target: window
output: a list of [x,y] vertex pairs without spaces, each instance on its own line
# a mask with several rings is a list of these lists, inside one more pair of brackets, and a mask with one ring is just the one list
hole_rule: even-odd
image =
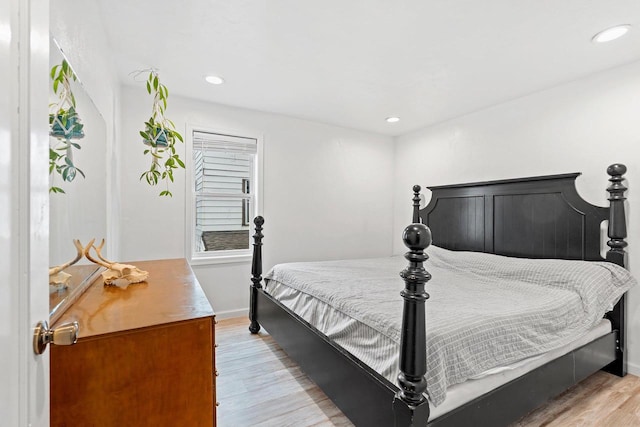
[[195,129],[191,129],[193,164],[193,173],[191,209],[191,228],[188,232],[193,236],[190,243],[192,259],[202,259],[219,258],[230,260],[237,258],[246,259],[250,254],[250,238],[252,219],[255,215],[257,199],[256,195],[258,142],[257,138],[211,132]]

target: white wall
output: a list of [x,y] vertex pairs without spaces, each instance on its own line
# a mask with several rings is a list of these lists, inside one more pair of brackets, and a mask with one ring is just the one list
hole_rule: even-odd
[[[245,131],[264,136],[264,271],[277,262],[383,256],[391,254],[393,145],[392,138],[293,118],[170,96],[167,115],[182,132],[188,123],[214,129]],[[173,198],[158,198],[161,187],[151,187],[139,180],[139,176],[148,166],[148,159],[142,155],[144,149],[138,133],[151,111],[151,98],[141,84],[122,88],[121,141],[122,188],[120,241],[122,260],[140,260],[185,257],[185,173],[180,169],[172,186]],[[250,267],[248,263],[194,266],[195,273],[218,314],[247,309]],[[184,159],[184,145],[179,144],[178,152]],[[191,167],[191,159],[186,159],[187,167]]]
[[[418,184],[424,186],[569,172],[584,172],[577,180],[578,191],[585,199],[596,205],[607,206],[607,166],[618,161],[628,166],[628,202],[629,264],[631,271],[640,278],[640,250],[634,247],[640,244],[640,228],[637,224],[640,191],[635,189],[640,185],[640,61],[493,107],[397,138],[395,147],[394,214],[394,253],[405,251],[399,235],[411,218],[411,185]],[[631,372],[640,375],[640,287],[629,292],[628,305],[628,352]]]

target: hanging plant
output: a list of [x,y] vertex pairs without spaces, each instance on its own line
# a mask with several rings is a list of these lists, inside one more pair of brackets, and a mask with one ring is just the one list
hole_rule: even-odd
[[[56,138],[56,145],[50,146],[49,163],[49,174],[58,173],[64,182],[72,182],[78,174],[85,176],[81,169],[76,167],[73,161],[73,149],[82,149],[78,142],[71,142],[72,139],[80,139],[84,137],[83,125],[76,111],[76,102],[69,82],[77,80],[75,73],[64,59],[61,64],[56,65],[51,69],[50,76],[53,82],[53,91],[58,96],[58,101],[50,105],[49,123],[50,127],[50,135]],[[52,185],[48,191],[55,193],[65,193],[64,189]]]
[[146,83],[148,93],[154,96],[151,117],[145,123],[145,128],[140,133],[144,144],[149,147],[142,152],[151,157],[150,169],[142,173],[140,180],[145,179],[149,185],[154,186],[164,179],[167,188],[158,195],[173,197],[169,189],[169,183],[174,181],[173,170],[179,168],[185,168],[185,164],[176,152],[175,145],[176,140],[184,142],[182,135],[178,133],[173,122],[165,117],[165,111],[167,107],[168,90],[166,86],[160,83],[158,74],[155,70],[151,70]]

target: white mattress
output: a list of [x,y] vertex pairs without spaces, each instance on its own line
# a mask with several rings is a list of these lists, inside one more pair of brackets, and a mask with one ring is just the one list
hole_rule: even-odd
[[[399,352],[398,345],[389,338],[318,299],[273,280],[268,280],[264,287],[270,295],[311,324],[317,329],[353,355],[384,376],[393,367],[397,367]],[[611,323],[604,319],[590,331],[569,344],[538,356],[528,358],[507,366],[493,368],[466,381],[449,387],[444,402],[437,406],[431,405],[431,420],[436,418],[542,365],[611,332]],[[387,378],[395,384],[395,379]]]

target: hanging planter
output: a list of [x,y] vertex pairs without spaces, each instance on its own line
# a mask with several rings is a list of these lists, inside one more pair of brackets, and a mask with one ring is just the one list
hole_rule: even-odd
[[151,117],[145,123],[144,130],[140,131],[143,142],[148,148],[142,153],[151,157],[150,169],[142,173],[140,180],[145,180],[149,185],[154,186],[164,180],[166,184],[166,189],[160,192],[159,195],[173,197],[169,189],[169,183],[174,181],[173,170],[179,168],[185,168],[185,164],[176,152],[175,146],[176,140],[184,143],[182,135],[178,133],[173,122],[165,117],[165,111],[167,106],[168,88],[160,82],[156,70],[151,70],[146,83],[148,93],[154,96]]
[[49,120],[50,122],[50,135],[59,139],[80,139],[84,137],[83,125],[80,121],[80,119],[75,109],[72,106],[69,110],[56,114],[50,114]]
[[157,127],[145,126],[145,134],[148,138],[143,137],[143,144],[154,147],[167,147],[168,143],[166,131],[163,128],[156,126]]
[[[57,139],[55,145],[50,146],[49,163],[49,173],[52,177],[52,183],[55,177],[54,172],[58,174],[66,182],[72,182],[78,174],[84,177],[84,173],[73,163],[73,150],[82,148],[77,142],[70,142],[84,137],[83,125],[76,110],[76,102],[70,84],[71,80],[76,80],[75,74],[65,59],[61,64],[53,66],[50,73],[53,84],[53,91],[58,97],[58,101],[49,105],[52,110],[49,115],[50,135]],[[62,188],[52,185],[49,190],[53,193],[66,193]]]

